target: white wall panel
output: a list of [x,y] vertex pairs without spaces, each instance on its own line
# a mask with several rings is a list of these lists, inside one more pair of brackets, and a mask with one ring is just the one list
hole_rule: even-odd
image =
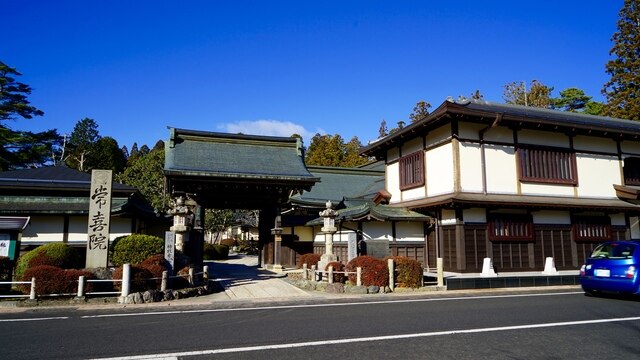
[[454,168],[452,145],[451,143],[447,143],[426,152],[425,158],[427,172],[426,170],[427,195],[432,196],[442,194],[452,193],[454,190]]
[[579,187],[578,188],[578,196],[583,197],[606,197],[615,198],[616,196],[613,184],[622,184],[621,178],[620,165],[617,157],[609,156],[597,155],[577,154],[577,163]]
[[423,150],[423,140],[420,136],[407,142],[402,145],[402,150],[401,152],[403,156],[405,156],[418,151]]
[[485,132],[484,137],[484,141],[490,141],[504,143],[513,144],[513,131],[507,128],[503,127],[495,127]]
[[394,163],[386,166],[386,190],[392,195],[390,203],[393,203],[402,201],[399,181],[399,162]]
[[294,228],[294,232],[298,237],[300,242],[309,242],[314,240],[314,238],[313,227],[301,226],[297,226]]
[[570,149],[570,140],[568,136],[562,133],[558,132],[554,132],[534,130],[522,130],[518,132],[518,142],[521,144],[529,144],[551,146],[565,148]]
[[363,235],[365,240],[371,239],[376,240],[392,240],[392,233],[391,222],[386,222],[373,221],[369,222],[363,222]]
[[540,183],[521,183],[521,191],[522,195],[549,196],[566,196],[570,197],[574,196],[574,187],[571,185],[560,185]]
[[510,146],[488,145],[485,146],[485,155],[487,183],[487,192],[499,194],[513,194],[517,193],[517,187],[518,181],[516,167],[516,161],[514,148]]
[[532,215],[534,224],[546,224],[563,225],[567,225],[571,224],[571,217],[570,212],[566,211],[557,211],[545,210],[543,211],[536,211],[532,212]]
[[609,215],[611,219],[611,225],[616,226],[626,226],[625,214],[623,213],[619,213],[617,214],[611,214]]
[[428,133],[426,140],[426,147],[430,147],[447,139],[451,138],[451,128],[450,124],[446,124],[448,125],[443,126]]
[[483,124],[479,124],[460,122],[458,131],[459,133],[459,138],[466,139],[479,140],[479,131],[487,126]]
[[424,241],[424,224],[421,222],[406,222],[396,222],[396,241]]
[[64,219],[62,216],[32,216],[29,223],[22,233],[22,241],[63,241]]
[[605,152],[606,153],[617,154],[617,144],[614,140],[605,138],[594,137],[588,136],[575,136],[573,141],[574,149],[578,151],[582,150],[589,151]]
[[461,187],[463,192],[483,192],[482,183],[482,166],[481,149],[479,144],[464,143],[460,143],[460,169]]
[[473,208],[469,209],[464,209],[463,212],[463,219],[465,223],[485,223],[487,222],[486,215],[486,210],[482,208]]

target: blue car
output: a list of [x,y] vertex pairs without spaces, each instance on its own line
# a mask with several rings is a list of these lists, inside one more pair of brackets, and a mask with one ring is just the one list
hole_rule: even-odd
[[616,241],[601,244],[595,248],[580,270],[580,280],[583,290],[588,294],[593,294],[599,292],[612,292],[628,294],[640,295],[640,276],[638,276],[638,271],[640,267],[640,241]]

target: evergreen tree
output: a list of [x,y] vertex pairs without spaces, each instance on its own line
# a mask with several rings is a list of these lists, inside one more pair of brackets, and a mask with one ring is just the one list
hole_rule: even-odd
[[154,149],[145,156],[140,156],[137,161],[126,167],[122,173],[116,175],[116,180],[122,183],[136,187],[143,197],[159,212],[163,212],[168,201],[168,197],[165,193],[164,184],[164,160],[165,156],[164,149]]
[[6,123],[8,120],[31,119],[36,116],[43,116],[43,112],[30,104],[27,98],[31,93],[31,87],[14,79],[21,75],[17,70],[0,61],[0,170],[29,167],[36,167],[53,163],[53,155],[60,147],[62,139],[55,129],[36,133],[32,132],[12,130]]
[[537,80],[532,80],[528,90],[525,83],[521,81],[514,82],[504,85],[503,99],[509,104],[529,106],[535,107],[548,108],[552,106],[553,102],[551,98],[551,92],[553,91],[553,87],[549,87]]
[[617,24],[617,29],[612,38],[614,44],[610,52],[615,58],[607,62],[605,66],[607,72],[611,77],[609,81],[604,84],[602,91],[606,98],[605,114],[614,117],[635,120],[640,120],[640,4],[638,0],[625,0],[622,8],[619,13],[619,18]]
[[306,165],[332,166],[341,167],[351,167],[360,165],[366,163],[368,159],[359,157],[359,150],[362,145],[357,137],[352,138],[346,145],[343,139],[340,135],[324,135],[316,134],[312,139],[310,145],[305,154]]
[[431,104],[429,102],[423,101],[418,101],[414,107],[412,113],[408,116],[412,123],[414,123],[421,120],[425,118],[429,115],[429,110],[427,109],[431,108]]

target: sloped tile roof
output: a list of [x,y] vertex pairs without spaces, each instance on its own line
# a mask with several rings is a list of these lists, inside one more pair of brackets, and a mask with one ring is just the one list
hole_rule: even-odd
[[[89,191],[91,183],[91,174],[79,171],[63,166],[53,166],[47,167],[6,171],[0,172],[0,188],[19,189],[17,188],[36,189],[67,190],[84,190]],[[134,193],[137,188],[115,182],[112,185],[113,191]]]

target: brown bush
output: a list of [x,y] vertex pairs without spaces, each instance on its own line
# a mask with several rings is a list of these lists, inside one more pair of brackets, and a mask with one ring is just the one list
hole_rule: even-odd
[[[85,279],[95,279],[95,275],[90,272],[82,270],[65,270],[56,266],[46,265],[39,265],[27,269],[22,276],[22,281],[31,281],[32,277],[36,279],[36,295],[55,294],[72,294],[77,293],[78,280],[80,276],[85,276]],[[30,294],[30,284],[25,284],[21,286],[22,293]],[[84,291],[88,292],[91,291],[91,284],[87,284]]]
[[388,259],[393,259],[394,263],[394,273],[396,285],[400,287],[415,288],[421,287],[423,282],[423,269],[421,263],[416,260],[400,256],[396,256],[394,257],[389,257],[385,258],[385,262]]
[[317,265],[320,260],[321,256],[320,254],[310,253],[309,253],[301,255],[298,259],[297,264],[297,268],[302,268],[304,263],[306,263],[309,268],[314,265]]
[[[387,265],[384,260],[375,258],[368,256],[358,256],[350,261],[346,266],[346,271],[355,273],[358,266],[362,268],[362,285],[367,286],[387,286],[389,281],[389,274]],[[356,284],[356,274],[349,274],[349,279],[351,283]]]
[[237,242],[235,239],[231,238],[226,238],[228,239],[222,239],[219,244],[221,245],[225,245],[229,247],[230,248],[234,246],[237,246]]
[[344,264],[338,261],[334,261],[327,264],[326,268],[325,266],[325,271],[329,271],[329,266],[332,266],[334,271],[333,278],[333,282],[340,283],[344,283],[346,279],[346,278],[345,274],[341,273],[334,273],[337,272],[344,272],[345,266]]

